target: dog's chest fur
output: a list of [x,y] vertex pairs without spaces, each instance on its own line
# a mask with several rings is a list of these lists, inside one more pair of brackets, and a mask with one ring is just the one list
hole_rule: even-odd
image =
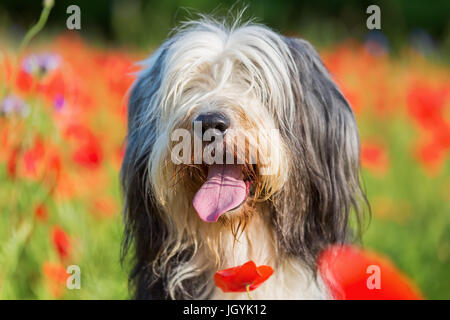
[[[233,241],[232,235],[223,235],[230,238],[222,243],[226,243],[225,252],[226,259],[223,264],[223,268],[227,268],[240,265],[252,259],[258,265],[268,265],[274,268],[274,273],[268,280],[255,290],[251,292],[251,298],[256,299],[328,299],[329,297],[325,286],[320,278],[315,281],[310,271],[302,265],[300,261],[296,259],[285,259],[281,261],[277,261],[272,232],[267,224],[260,217],[253,217],[244,232],[239,236],[237,241]],[[242,293],[224,293],[221,289],[216,288],[211,298],[214,299],[248,299],[246,292]]]

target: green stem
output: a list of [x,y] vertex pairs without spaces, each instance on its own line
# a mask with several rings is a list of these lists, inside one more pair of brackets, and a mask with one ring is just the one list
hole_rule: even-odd
[[7,87],[7,83],[6,66],[6,55],[2,52],[0,52],[0,60],[1,58],[0,64],[2,69],[1,74],[2,72],[2,79],[0,97],[1,98],[5,95]]
[[253,300],[250,295],[250,285],[248,285],[250,284],[246,285],[246,289],[249,300]]
[[42,30],[46,23],[51,10],[54,4],[54,0],[44,0],[43,3],[44,7],[41,13],[40,17],[38,21],[26,34],[20,45],[17,57],[19,60],[19,57],[22,52],[34,36],[35,36]]

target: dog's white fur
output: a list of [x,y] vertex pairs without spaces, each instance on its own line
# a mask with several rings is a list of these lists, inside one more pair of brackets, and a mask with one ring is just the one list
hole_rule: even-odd
[[[291,299],[295,300],[302,299],[327,299],[332,298],[319,275],[315,282],[309,271],[297,259],[286,259],[281,262],[277,261],[272,232],[269,226],[259,216],[255,216],[247,228],[235,244],[232,235],[228,234],[224,234],[223,240],[228,246],[225,251],[226,260],[224,266],[235,266],[240,265],[250,260],[256,261],[261,264],[276,266],[274,273],[269,279],[256,290],[251,293],[252,299],[276,299],[287,300]],[[216,288],[211,299],[247,299],[247,293],[225,293],[220,289]]]

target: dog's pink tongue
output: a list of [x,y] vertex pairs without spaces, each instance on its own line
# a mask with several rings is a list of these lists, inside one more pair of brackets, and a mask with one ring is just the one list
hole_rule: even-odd
[[209,222],[216,222],[220,215],[240,205],[245,199],[247,195],[246,185],[242,178],[242,173],[241,166],[237,165],[220,165],[216,164],[209,167],[207,180],[197,192],[193,200],[193,205],[202,220]]

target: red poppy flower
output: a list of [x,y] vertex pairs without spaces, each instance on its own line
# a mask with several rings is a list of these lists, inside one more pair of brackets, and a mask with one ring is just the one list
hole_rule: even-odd
[[66,281],[69,275],[66,270],[61,264],[57,263],[48,262],[44,262],[42,269],[43,274],[46,282],[47,287],[48,287],[52,295],[56,298],[61,298],[64,293],[65,285],[66,285]]
[[31,90],[33,86],[34,81],[32,76],[23,70],[22,70],[17,74],[16,84],[19,90],[23,93],[29,93]]
[[29,149],[24,152],[23,157],[25,171],[26,175],[33,179],[37,177],[38,166],[39,162],[43,157],[45,153],[45,149],[43,141],[38,137],[35,140],[34,145]]
[[77,146],[76,147],[72,157],[73,157],[74,162],[86,168],[90,169],[94,169],[99,168],[103,160],[103,152],[101,144],[98,138],[92,133],[90,129],[85,126],[75,124],[71,124],[66,130],[65,134],[68,139],[73,139]]
[[363,142],[361,149],[361,163],[363,167],[368,169],[372,172],[376,174],[383,175],[387,172],[389,165],[389,160],[387,151],[385,147],[381,144],[368,142]]
[[448,93],[447,89],[444,87],[437,88],[428,83],[421,81],[417,81],[408,87],[407,98],[408,109],[411,116],[424,128],[432,130],[435,126],[440,125],[444,122],[443,110]]
[[9,177],[13,179],[16,178],[17,172],[17,164],[19,156],[20,150],[21,149],[17,147],[13,149],[10,154],[7,163],[7,170]]
[[100,144],[93,140],[89,143],[85,145],[81,146],[74,152],[73,156],[73,160],[80,165],[86,168],[91,169],[95,169],[100,166],[103,159],[103,155],[102,150]]
[[93,201],[92,205],[92,209],[93,214],[99,217],[113,217],[118,211],[117,205],[113,198],[106,196],[101,196],[101,197]]
[[362,103],[357,91],[351,89],[343,83],[340,83],[340,86],[345,97],[349,103],[352,109],[355,114],[359,114],[361,111],[361,107]]
[[441,170],[445,162],[446,155],[445,150],[440,144],[435,141],[431,141],[431,142],[419,144],[416,148],[416,156],[421,163],[429,174],[433,176],[437,175]]
[[216,272],[214,277],[215,284],[225,292],[244,292],[248,290],[251,291],[257,288],[273,274],[273,269],[269,266],[264,265],[257,267],[253,261],[250,261],[242,265],[222,270]]
[[48,214],[47,209],[44,204],[39,204],[35,209],[34,211],[36,219],[42,222],[44,222],[47,220]]
[[61,259],[64,259],[70,256],[71,248],[71,242],[70,238],[67,234],[62,228],[58,226],[54,226],[51,233],[52,241],[53,244],[59,255]]
[[404,275],[386,258],[374,253],[362,250],[352,246],[333,246],[324,250],[319,258],[319,271],[326,284],[329,288],[333,297],[339,300],[413,300],[422,299],[422,296],[411,280]]
[[51,151],[50,150],[47,160],[47,172],[56,182],[58,181],[61,174],[62,167],[61,158],[57,150],[56,149]]

